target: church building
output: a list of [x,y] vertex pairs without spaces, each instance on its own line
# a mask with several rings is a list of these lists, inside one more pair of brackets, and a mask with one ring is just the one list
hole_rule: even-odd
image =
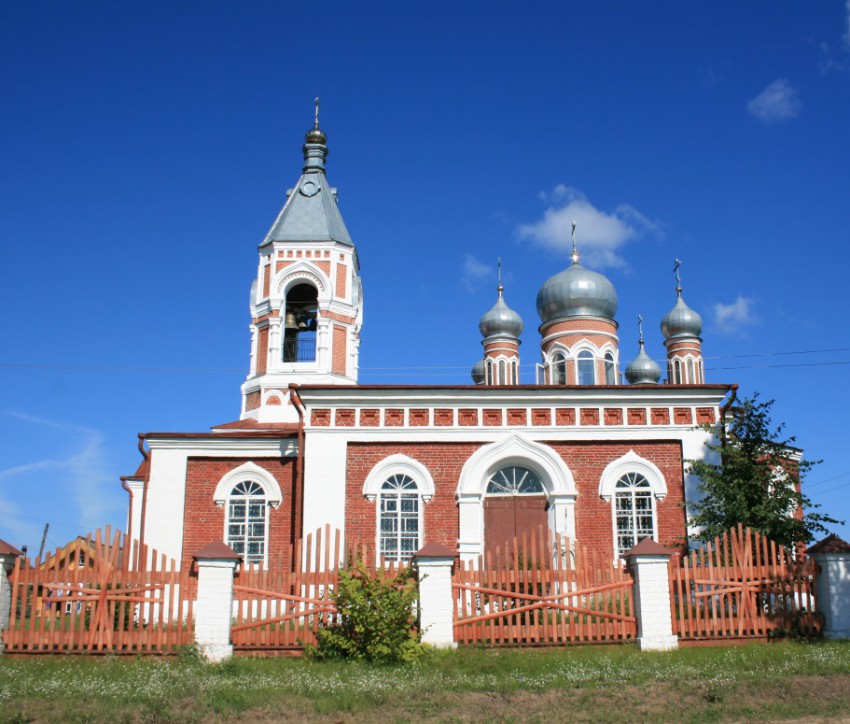
[[358,364],[363,301],[357,249],[345,225],[326,173],[327,140],[318,123],[318,107],[314,127],[305,135],[303,172],[260,246],[257,273],[251,288],[251,348],[239,419],[200,433],[153,432],[138,436],[143,464],[122,482],[129,495],[128,533],[147,545],[184,562],[209,543],[223,540],[248,561],[265,563],[290,550],[297,539],[327,525],[342,530],[346,543],[367,542],[388,559],[407,560],[427,542],[441,543],[468,560],[540,525],[615,559],[645,536],[667,546],[681,546],[688,534],[687,503],[697,495],[697,481],[687,472],[685,460],[705,458],[711,433],[699,425],[720,423],[734,396],[735,386],[704,383],[700,316],[685,304],[680,283],[670,311],[660,323],[667,351],[666,376],[645,351],[641,332],[638,355],[623,372],[628,384],[621,384],[616,290],[606,277],[580,265],[573,226],[572,264],[541,282],[536,305],[541,320],[537,384],[519,384],[519,352],[523,321],[507,304],[500,278],[493,307],[480,318],[483,358],[472,368],[472,385],[358,385]]

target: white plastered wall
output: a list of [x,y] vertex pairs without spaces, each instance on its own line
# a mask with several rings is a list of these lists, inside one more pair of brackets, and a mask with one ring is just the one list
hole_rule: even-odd
[[346,467],[347,451],[347,437],[332,433],[325,434],[313,431],[309,436],[305,449],[303,470],[304,474],[303,529],[305,534],[311,533],[329,524],[332,529],[337,528],[345,532]]

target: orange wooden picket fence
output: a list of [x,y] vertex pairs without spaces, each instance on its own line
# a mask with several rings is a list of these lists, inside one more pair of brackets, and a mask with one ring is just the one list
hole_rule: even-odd
[[2,633],[7,653],[126,654],[149,653],[170,653],[194,641],[193,619],[197,580],[171,560],[107,527],[41,558],[17,560],[10,579],[12,597],[9,628]]
[[614,564],[610,557],[601,556],[541,527],[534,533],[515,538],[512,544],[474,560],[459,563],[453,577],[455,640],[461,645],[479,644],[497,646],[530,646],[620,642],[634,639],[636,631],[632,597],[633,578],[622,564]]
[[812,558],[795,559],[792,553],[759,533],[739,525],[684,557],[674,556],[670,562],[670,582],[674,632],[684,641],[701,642],[740,639],[765,639],[782,635],[813,636],[821,633],[822,617],[817,613],[814,595],[816,564]]
[[376,564],[374,550],[360,544],[343,551],[341,531],[326,526],[296,543],[291,555],[278,557],[266,567],[259,564],[247,564],[236,574],[234,584],[234,624],[230,630],[235,651],[299,653],[307,645],[315,644],[317,628],[334,623],[337,611],[329,596],[338,582],[338,570],[350,560],[361,559],[373,575],[392,578],[398,575],[401,563],[380,560]]

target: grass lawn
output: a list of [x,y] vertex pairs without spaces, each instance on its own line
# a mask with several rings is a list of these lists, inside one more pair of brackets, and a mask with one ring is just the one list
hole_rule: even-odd
[[131,721],[418,721],[591,721],[595,722],[769,720],[850,716],[850,643],[765,643],[733,647],[692,648],[664,654],[640,653],[633,646],[572,648],[555,650],[462,650],[455,652],[432,652],[414,665],[387,667],[278,658],[237,658],[220,665],[208,665],[189,658],[0,657],[0,721]]

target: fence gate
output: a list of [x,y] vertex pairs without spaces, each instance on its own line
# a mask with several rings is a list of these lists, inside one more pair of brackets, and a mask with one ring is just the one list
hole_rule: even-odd
[[761,639],[788,634],[810,636],[819,634],[822,628],[822,616],[816,611],[814,595],[816,564],[812,558],[795,559],[793,553],[754,531],[740,525],[684,557],[673,556],[670,562],[670,582],[674,632],[683,640],[699,641],[741,639]]
[[3,633],[7,653],[131,654],[171,652],[194,641],[193,614],[197,579],[178,569],[176,563],[116,531],[113,537],[109,527],[104,530],[82,537],[42,558],[17,560],[11,576],[12,599],[9,629]]
[[552,533],[548,528],[540,528],[533,533],[514,538],[512,543],[474,561],[460,562],[453,577],[455,640],[460,644],[479,644],[510,646],[529,646],[616,642],[634,639],[636,630],[632,601],[633,580],[623,565],[614,564],[610,557],[596,554]]

